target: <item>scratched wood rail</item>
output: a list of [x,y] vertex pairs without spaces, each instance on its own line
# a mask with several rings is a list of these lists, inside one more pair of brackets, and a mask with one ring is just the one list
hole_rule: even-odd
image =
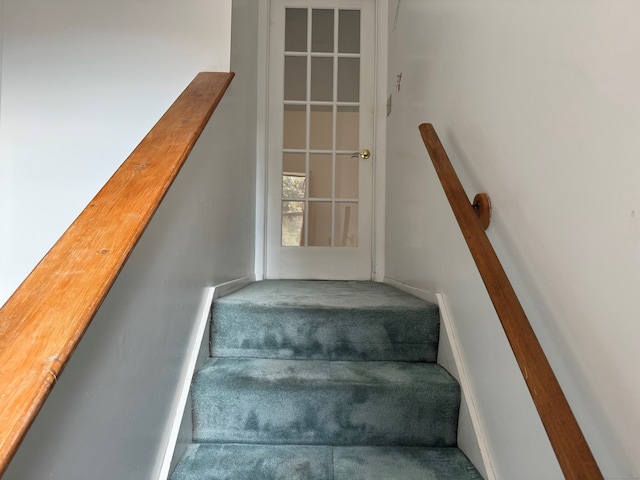
[[177,175],[233,78],[234,73],[200,73],[195,78],[0,310],[0,476],[4,473],[24,436],[46,399],[113,283]]
[[603,478],[598,466],[525,313],[507,276],[490,242],[438,137],[432,124],[425,123],[419,126],[421,135],[450,204],[506,334],[564,475],[568,480],[594,480]]

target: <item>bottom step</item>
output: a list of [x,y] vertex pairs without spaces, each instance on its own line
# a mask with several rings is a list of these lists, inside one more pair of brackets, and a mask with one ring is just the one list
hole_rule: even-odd
[[294,446],[229,444],[195,444],[190,446],[173,473],[171,480],[382,480],[473,480],[483,478],[463,453],[458,448],[384,447],[341,447],[298,445]]

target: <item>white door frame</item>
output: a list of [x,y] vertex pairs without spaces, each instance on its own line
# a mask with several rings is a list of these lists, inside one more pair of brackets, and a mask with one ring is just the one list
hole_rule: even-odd
[[[389,13],[389,0],[375,0],[376,25],[375,38],[375,73],[374,124],[373,167],[372,266],[372,276],[375,281],[382,281],[384,277],[385,239],[386,151],[386,124],[388,71],[388,33],[389,25],[393,20],[393,15]],[[268,203],[267,193],[269,144],[268,140],[269,96],[269,31],[271,0],[260,0],[258,74],[258,123],[256,161],[256,200],[255,265],[256,280],[264,279],[266,268],[267,226],[266,222]]]

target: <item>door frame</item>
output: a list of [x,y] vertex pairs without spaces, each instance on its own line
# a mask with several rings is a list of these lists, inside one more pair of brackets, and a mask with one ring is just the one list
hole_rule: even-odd
[[[385,274],[384,268],[385,248],[386,142],[387,96],[388,74],[387,70],[388,60],[388,28],[394,17],[389,12],[389,0],[371,0],[375,5],[375,38],[374,55],[375,59],[374,102],[374,141],[372,147],[373,166],[372,231],[372,255],[371,262],[372,280],[382,281]],[[258,121],[256,163],[256,211],[255,234],[255,272],[257,281],[265,278],[267,256],[267,222],[268,196],[269,114],[269,50],[271,0],[260,1],[259,24],[258,87]]]

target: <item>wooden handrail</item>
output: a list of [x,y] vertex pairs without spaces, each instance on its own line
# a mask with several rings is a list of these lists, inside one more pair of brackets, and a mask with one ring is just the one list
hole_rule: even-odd
[[581,480],[602,479],[603,477],[577,422],[525,313],[501,264],[470,203],[462,185],[431,123],[419,125],[421,135],[460,227],[506,334],[564,475],[569,480]]
[[0,475],[4,473],[11,459],[109,290],[181,168],[233,78],[234,73],[200,73],[196,77],[20,286],[0,310]]

